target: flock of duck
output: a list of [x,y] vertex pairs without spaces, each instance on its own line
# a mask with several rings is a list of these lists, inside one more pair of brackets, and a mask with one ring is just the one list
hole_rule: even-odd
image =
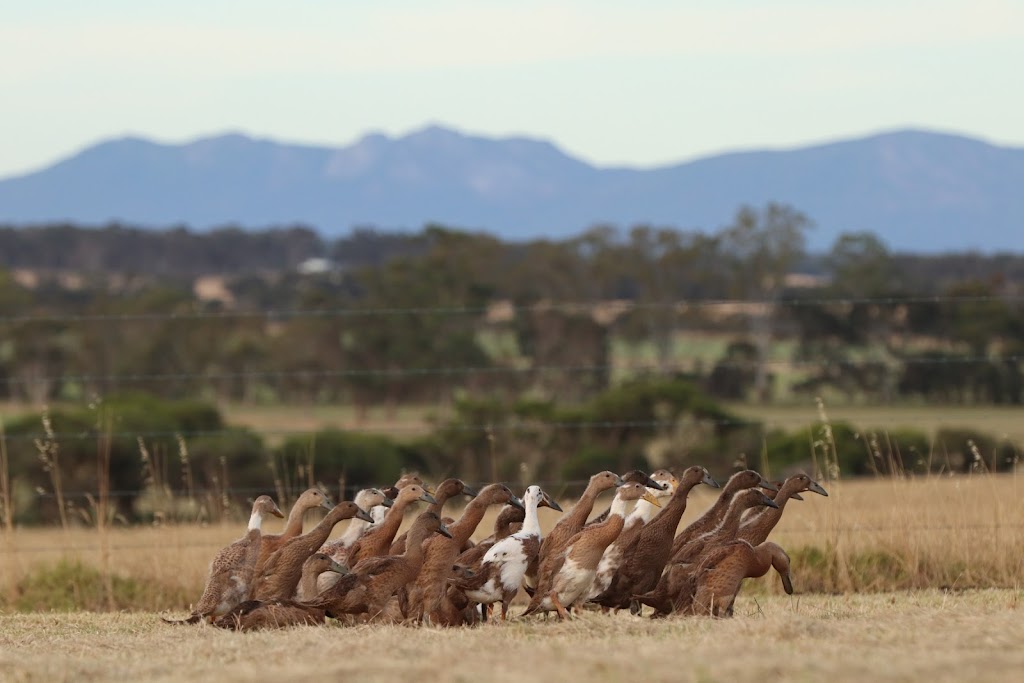
[[[560,619],[570,619],[572,612],[593,604],[605,611],[629,608],[637,616],[649,605],[656,616],[699,614],[729,617],[743,580],[777,570],[787,594],[793,591],[787,553],[767,539],[790,499],[802,500],[801,492],[828,493],[803,473],[772,484],[750,469],[732,475],[712,506],[677,534],[690,490],[699,485],[720,488],[704,467],[692,466],[678,476],[669,471],[595,474],[577,503],[543,537],[537,509],[563,510],[540,486],[528,486],[521,500],[505,484],[491,484],[476,492],[459,479],[446,479],[433,490],[416,475],[403,475],[391,488],[362,490],[353,500],[333,505],[322,491],[310,488],[295,501],[282,534],[262,534],[261,523],[268,516],[284,516],[270,496],[255,499],[246,535],[223,549],[214,557],[204,592],[188,618],[167,623],[193,624],[205,621],[224,628],[242,630],[325,623],[327,617],[344,622],[422,623],[439,626],[471,625],[487,620],[498,603],[505,621],[512,601],[523,588],[531,599],[522,616],[555,611]],[[492,535],[475,544],[470,539],[490,506],[501,506]],[[441,516],[445,502],[465,495],[470,500],[457,520]],[[598,495],[615,488],[611,508],[590,520]],[[328,512],[317,525],[303,534],[305,512],[322,506]],[[397,535],[409,507],[427,502],[406,533]],[[328,540],[336,524],[349,519],[347,530],[335,540]]]

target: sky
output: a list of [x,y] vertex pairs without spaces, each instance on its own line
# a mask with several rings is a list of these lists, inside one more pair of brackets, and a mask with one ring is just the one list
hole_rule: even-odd
[[314,0],[180,0],[160,4],[132,0],[37,0],[3,4],[0,38],[0,178],[40,168],[99,141],[130,134],[175,143],[230,131],[298,143],[344,146],[373,131],[399,136],[435,123],[486,136],[522,135],[551,140],[573,155],[599,165],[649,167],[734,149],[785,148],[907,127],[963,133],[1004,145],[1024,146],[1024,3],[1017,0],[831,0],[706,0],[514,0],[381,0],[355,2]]

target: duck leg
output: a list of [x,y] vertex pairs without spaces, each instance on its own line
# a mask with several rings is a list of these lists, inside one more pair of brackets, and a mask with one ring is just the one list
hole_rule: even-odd
[[567,610],[559,601],[557,591],[552,591],[549,596],[558,613],[560,620],[570,620],[571,618]]

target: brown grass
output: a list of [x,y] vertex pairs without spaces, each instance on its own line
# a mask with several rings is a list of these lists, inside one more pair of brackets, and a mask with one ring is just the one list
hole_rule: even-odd
[[587,612],[569,624],[533,619],[457,631],[385,626],[299,628],[286,631],[240,634],[203,627],[170,627],[151,614],[43,614],[0,616],[0,671],[4,680],[88,681],[95,680],[211,680],[215,677],[241,681],[358,680],[510,681],[541,680],[688,682],[790,680],[936,681],[1011,681],[1024,666],[1024,622],[1019,591],[993,590],[954,594],[931,591],[893,594],[740,598],[732,620],[696,618],[655,621]]

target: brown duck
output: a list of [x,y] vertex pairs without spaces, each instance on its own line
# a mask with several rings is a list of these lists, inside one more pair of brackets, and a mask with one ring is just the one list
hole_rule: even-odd
[[755,547],[746,541],[738,540],[719,548],[703,560],[699,566],[695,582],[696,592],[692,609],[693,613],[715,616],[731,616],[734,602],[744,578],[762,577],[773,567],[779,574],[786,594],[793,594],[793,588],[790,573],[790,559],[781,547],[771,542],[765,542]]
[[633,482],[622,485],[617,490],[608,518],[602,523],[585,528],[572,537],[556,562],[551,565],[553,576],[540,576],[539,586],[551,585],[550,589],[545,595],[538,591],[523,615],[539,611],[557,610],[560,618],[566,620],[569,616],[567,610],[578,600],[584,598],[594,579],[597,567],[605,550],[616,538],[623,528],[629,503],[642,499],[654,505],[659,506],[657,499],[641,484]]
[[323,553],[317,553],[309,557],[303,565],[302,578],[299,587],[298,598],[295,602],[290,600],[266,602],[255,600],[246,601],[215,622],[218,627],[235,630],[248,631],[302,625],[316,625],[325,623],[325,614],[323,610],[302,603],[303,596],[315,591],[317,577],[323,573],[336,572],[344,574],[349,571]]
[[254,569],[261,543],[261,527],[263,519],[269,514],[283,519],[283,515],[271,497],[262,494],[254,502],[246,535],[219,551],[210,565],[208,578],[203,594],[189,617],[183,620],[162,620],[174,624],[193,624],[205,619],[212,621],[227,613],[246,598],[250,592]]
[[687,612],[692,601],[695,571],[703,555],[736,539],[743,515],[748,510],[764,506],[774,508],[779,505],[757,488],[750,488],[739,492],[734,496],[725,516],[716,528],[690,541],[673,557],[654,590],[638,597],[639,602],[655,607],[657,617],[675,610]]
[[772,492],[777,491],[776,487],[762,478],[760,474],[753,470],[743,470],[732,475],[727,482],[715,502],[703,515],[683,529],[675,538],[672,545],[672,557],[676,556],[686,543],[712,530],[720,524],[725,515],[734,496],[741,491],[755,487],[759,487]]
[[436,513],[427,510],[417,517],[409,532],[407,548],[403,554],[372,557],[363,560],[354,566],[350,574],[341,578],[336,584],[319,595],[309,604],[327,611],[328,615],[368,613],[373,616],[384,611],[388,603],[400,588],[410,583],[419,574],[424,558],[424,541],[434,533],[450,538],[452,533],[444,526]]
[[448,586],[447,581],[451,573],[453,565],[463,546],[478,526],[488,507],[507,504],[523,508],[523,504],[505,484],[492,484],[483,488],[476,497],[468,504],[459,520],[450,526],[452,538],[433,537],[426,543],[424,564],[414,583],[409,587],[407,599],[407,616],[416,619],[426,619],[437,625],[446,625],[441,612],[446,609],[445,598]]
[[[357,540],[372,527],[373,522],[368,522],[362,519],[352,518],[344,532],[336,540],[325,542],[320,551],[329,555],[337,562],[347,566],[347,559],[348,551]],[[395,502],[379,489],[370,488],[359,491],[353,500],[359,508],[369,512],[372,518],[376,509],[388,510]]]
[[805,474],[800,474],[790,477],[783,482],[775,499],[778,507],[764,509],[752,515],[748,514],[744,519],[736,538],[748,541],[755,546],[764,542],[781,518],[787,501],[791,498],[798,498],[801,492],[809,491],[827,497],[828,493],[823,487]]
[[291,600],[301,579],[303,563],[321,548],[336,524],[345,519],[357,518],[365,520],[371,519],[368,513],[357,506],[354,502],[344,501],[335,506],[312,530],[287,542],[267,559],[262,572],[253,582],[252,598],[259,601]]
[[[461,494],[473,499],[478,493],[459,479],[451,478],[441,482],[433,493],[435,502],[428,505],[427,510],[441,516],[444,504],[449,500]],[[396,555],[405,552],[406,533],[401,533],[392,544],[389,553]]]
[[676,529],[685,510],[689,493],[694,487],[702,483],[717,488],[718,484],[702,466],[691,466],[679,478],[679,484],[666,505],[650,522],[642,527],[632,551],[623,561],[607,589],[591,601],[608,608],[619,609],[630,606],[634,594],[647,592],[655,587],[671,555],[671,542]]
[[288,541],[302,534],[305,514],[310,510],[321,507],[329,511],[334,505],[319,488],[310,488],[303,492],[296,500],[289,513],[284,530],[279,534],[263,534],[261,542],[260,553],[255,566],[254,575],[259,576],[268,557]]
[[419,484],[410,484],[399,489],[394,503],[381,523],[375,526],[365,533],[349,548],[347,560],[350,566],[354,566],[359,562],[367,558],[387,555],[404,518],[404,514],[408,506],[418,501],[423,501],[431,504],[436,502],[434,497],[430,494]]

